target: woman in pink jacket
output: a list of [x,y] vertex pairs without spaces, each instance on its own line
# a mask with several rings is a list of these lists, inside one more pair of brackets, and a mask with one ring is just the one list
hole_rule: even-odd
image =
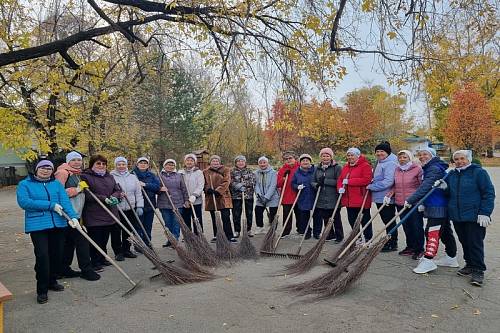
[[[397,155],[399,164],[395,171],[394,184],[391,190],[384,199],[384,202],[390,202],[392,195],[394,197],[398,212],[402,209],[407,198],[411,196],[422,183],[423,173],[421,166],[413,161],[413,154],[407,150],[401,150]],[[403,225],[404,232],[405,232],[407,245],[405,249],[399,252],[399,255],[410,256],[415,260],[419,259],[422,255],[424,250],[424,239],[423,216],[419,209],[413,213]],[[407,213],[403,212],[400,217],[401,219],[405,217]]]

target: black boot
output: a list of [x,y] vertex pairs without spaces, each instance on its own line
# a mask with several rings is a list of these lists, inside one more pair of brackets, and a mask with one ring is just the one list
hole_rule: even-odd
[[64,290],[64,286],[60,284],[57,281],[53,283],[54,284],[49,285],[48,289],[52,291],[62,291]]
[[101,276],[99,274],[92,270],[87,270],[89,271],[84,271],[82,272],[80,277],[83,279],[90,281],[95,281],[99,280]]
[[471,274],[471,277],[470,284],[475,286],[482,287],[484,278],[484,272],[482,271],[477,270],[473,270]]
[[37,303],[40,304],[44,304],[48,302],[48,298],[47,293],[42,293],[37,295]]
[[82,274],[81,273],[80,271],[75,271],[69,267],[68,267],[57,277],[60,278],[73,278],[78,277]]

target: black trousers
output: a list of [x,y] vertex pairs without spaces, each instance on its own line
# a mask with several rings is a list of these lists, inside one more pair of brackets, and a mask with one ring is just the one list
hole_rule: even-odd
[[474,270],[483,271],[487,270],[484,261],[484,240],[486,233],[486,228],[482,227],[474,221],[469,222],[454,222],[453,224],[459,240],[462,246],[466,265]]
[[[191,208],[186,208],[182,210],[181,215],[190,230],[194,230],[194,234],[198,234],[198,231],[195,225],[193,220],[194,218],[193,213]],[[202,204],[196,204],[198,205],[193,205],[193,206],[196,216],[198,219],[202,230],[201,231],[203,234],[203,219]]]
[[[231,218],[230,209],[228,208],[223,208],[225,209],[220,209],[220,212],[223,226],[223,230],[225,234],[227,239],[230,239],[234,237],[234,236],[231,224]],[[215,212],[216,211],[210,211],[210,214],[212,222],[212,223],[214,238],[217,234],[216,217]]]
[[[416,211],[407,217],[408,213],[408,209],[400,215],[400,219],[406,218],[406,220],[403,224],[403,229],[406,237],[406,241],[407,247],[419,253],[424,251],[424,247],[425,239],[423,223],[423,213]],[[402,210],[404,206],[397,205],[396,207],[398,211]]]
[[283,235],[285,236],[290,234],[292,228],[293,220],[293,215],[295,215],[296,225],[296,230],[298,233],[298,230],[299,210],[297,206],[294,207],[293,212],[288,219],[289,220],[286,220],[292,208],[292,204],[284,204],[282,205],[283,209],[283,217],[282,215],[283,220],[284,230]]
[[[121,252],[122,254],[126,252],[130,251],[131,243],[127,240],[130,236],[122,227],[121,232],[121,248],[122,248]],[[140,228],[139,224],[137,220],[133,211],[131,210],[124,211],[124,212],[126,216],[136,230],[139,230]],[[133,231],[130,227],[128,223],[122,215],[120,213],[120,220],[122,223],[127,229],[128,230],[133,233]]]
[[[386,226],[386,234],[388,234],[396,224],[396,221],[391,222],[393,223],[388,224],[394,217],[396,214],[396,208],[395,204],[390,204],[383,207],[379,214],[383,222]],[[392,235],[389,243],[393,245],[397,246],[398,240],[398,230],[396,229],[393,233]],[[381,203],[376,203],[377,208],[380,208],[383,204]]]
[[[357,216],[361,208],[349,207],[347,209],[348,221],[352,228],[354,226]],[[371,219],[370,209],[368,208],[364,208],[363,211],[363,216],[361,220],[361,225],[363,228],[370,219]],[[370,240],[372,238],[373,234],[372,228],[372,224],[370,224],[364,231],[363,233],[366,241]]]
[[457,248],[456,243],[450,221],[446,218],[428,218],[425,231],[427,243],[424,255],[426,258],[431,259],[435,257],[437,253],[440,239],[445,246],[445,251],[448,256],[452,257],[456,257]]
[[35,264],[34,269],[36,274],[37,286],[37,294],[44,294],[48,292],[49,286],[57,283],[56,276],[60,273],[61,269],[62,256],[64,245],[64,228],[53,228],[40,231],[31,232],[30,235],[34,248],[35,260]]
[[[240,233],[241,231],[241,224],[242,208],[243,199],[233,199],[232,201],[233,205],[232,212],[233,219],[234,231]],[[254,202],[253,199],[245,199],[245,212],[247,223],[247,230],[250,231],[252,226],[253,214],[253,206]]]
[[[300,210],[299,208],[299,215],[297,221],[297,225],[298,233],[300,234],[304,234],[306,231],[307,226],[310,216],[310,210]],[[307,234],[310,235],[311,233],[310,227],[307,231]]]
[[65,230],[64,252],[63,253],[62,268],[61,272],[63,273],[69,270],[71,265],[73,261],[75,249],[79,268],[83,272],[92,270],[91,263],[90,255],[89,242],[75,229],[70,227]]
[[[324,224],[325,228],[330,218],[333,214],[333,209],[316,208],[313,214],[313,235],[319,238]],[[337,213],[336,211],[333,222],[333,226],[327,238],[327,239],[331,239],[335,238],[338,240],[342,240],[344,237],[342,222],[340,213],[340,209],[337,209]]]
[[[112,225],[100,226],[87,227],[88,233],[89,235],[106,254],[107,252],[107,244],[111,235],[111,246],[115,255],[120,254],[122,250],[121,239],[121,227],[116,223]],[[102,265],[105,259],[104,256],[93,247],[90,247],[90,254],[91,262],[93,266]]]
[[[256,223],[257,227],[263,227],[264,225],[263,219],[265,210],[266,210],[266,207],[262,206],[255,205],[255,215]],[[278,207],[267,207],[269,211],[268,218],[270,223],[273,221],[277,213]]]

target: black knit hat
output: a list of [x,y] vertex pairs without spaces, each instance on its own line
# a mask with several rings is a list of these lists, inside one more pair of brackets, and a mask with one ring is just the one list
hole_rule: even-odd
[[382,150],[386,152],[389,156],[392,152],[390,144],[388,141],[384,141],[380,143],[375,147],[375,153],[378,150]]

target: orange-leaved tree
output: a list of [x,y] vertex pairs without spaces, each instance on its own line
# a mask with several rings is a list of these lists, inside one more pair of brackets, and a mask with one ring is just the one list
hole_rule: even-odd
[[444,131],[445,140],[450,144],[459,148],[473,149],[477,152],[482,152],[491,146],[493,130],[493,116],[491,108],[486,99],[481,93],[476,85],[471,83],[466,83],[454,92]]

